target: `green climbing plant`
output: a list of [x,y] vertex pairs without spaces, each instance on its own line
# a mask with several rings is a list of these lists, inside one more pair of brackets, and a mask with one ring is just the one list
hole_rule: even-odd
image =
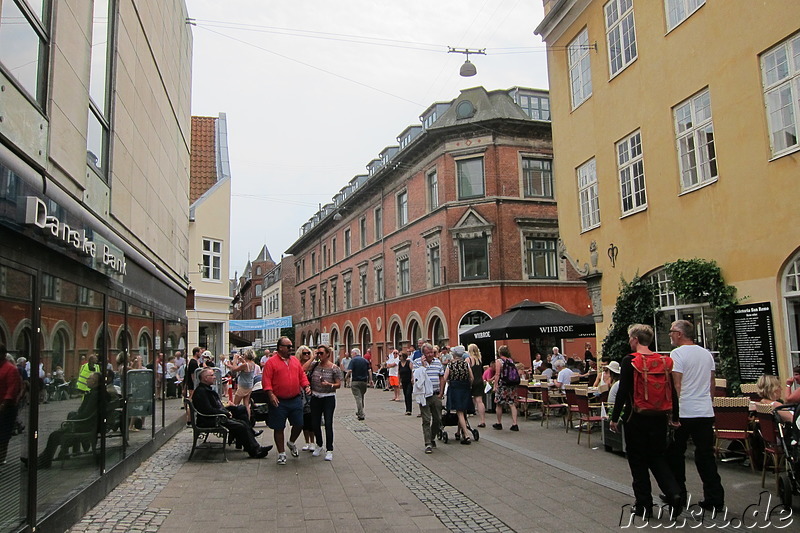
[[721,270],[716,262],[696,258],[688,260],[679,260],[665,264],[665,269],[671,281],[671,286],[677,297],[687,303],[708,303],[716,314],[715,329],[720,365],[719,371],[727,380],[729,389],[737,390],[739,385],[739,370],[736,355],[734,325],[734,309],[739,300],[736,297],[736,288],[725,283]]
[[612,323],[602,345],[602,354],[609,357],[613,360],[619,360],[631,352],[628,340],[627,328],[632,324],[639,323],[653,325],[656,308],[656,291],[654,285],[647,280],[642,278],[637,274],[629,283],[620,278],[620,290],[612,317]]

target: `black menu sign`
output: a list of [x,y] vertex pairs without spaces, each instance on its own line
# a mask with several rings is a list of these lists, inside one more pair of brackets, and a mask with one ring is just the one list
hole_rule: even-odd
[[762,375],[767,374],[778,375],[777,356],[776,352],[774,331],[770,302],[735,306],[734,313],[735,335],[741,382],[754,382]]

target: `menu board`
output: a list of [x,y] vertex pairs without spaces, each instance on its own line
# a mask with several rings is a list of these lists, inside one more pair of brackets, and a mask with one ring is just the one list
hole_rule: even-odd
[[740,380],[744,382],[755,382],[760,376],[765,374],[778,375],[777,355],[775,345],[774,329],[770,302],[735,306],[734,315],[735,337],[739,364]]

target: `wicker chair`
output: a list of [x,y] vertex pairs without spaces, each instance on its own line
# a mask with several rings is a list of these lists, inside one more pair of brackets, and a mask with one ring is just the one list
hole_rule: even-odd
[[[752,433],[749,429],[749,411],[750,399],[746,397],[714,397],[713,402],[715,417],[714,431],[715,435],[715,455],[735,453],[743,454],[749,459],[751,470],[755,472],[753,461],[753,453],[749,443]],[[721,449],[721,441],[740,441],[745,451],[741,452]]]
[[751,401],[756,401],[756,402],[760,401],[761,397],[758,392],[757,387],[755,383],[748,383],[746,384],[741,384],[740,387],[741,393],[749,397]]
[[727,397],[727,380],[723,378],[715,378],[715,397]]
[[777,491],[778,474],[781,469],[784,456],[782,447],[778,441],[778,433],[772,405],[766,404],[756,404],[756,414],[759,425],[759,432],[764,445],[762,471],[762,488],[765,488],[765,482],[767,463],[769,457],[775,474],[776,489]]

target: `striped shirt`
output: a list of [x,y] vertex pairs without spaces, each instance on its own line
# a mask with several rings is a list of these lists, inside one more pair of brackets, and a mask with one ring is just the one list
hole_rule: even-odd
[[433,387],[434,394],[438,394],[440,391],[440,376],[444,376],[444,367],[441,362],[438,358],[434,358],[426,367],[426,372],[431,383]]

